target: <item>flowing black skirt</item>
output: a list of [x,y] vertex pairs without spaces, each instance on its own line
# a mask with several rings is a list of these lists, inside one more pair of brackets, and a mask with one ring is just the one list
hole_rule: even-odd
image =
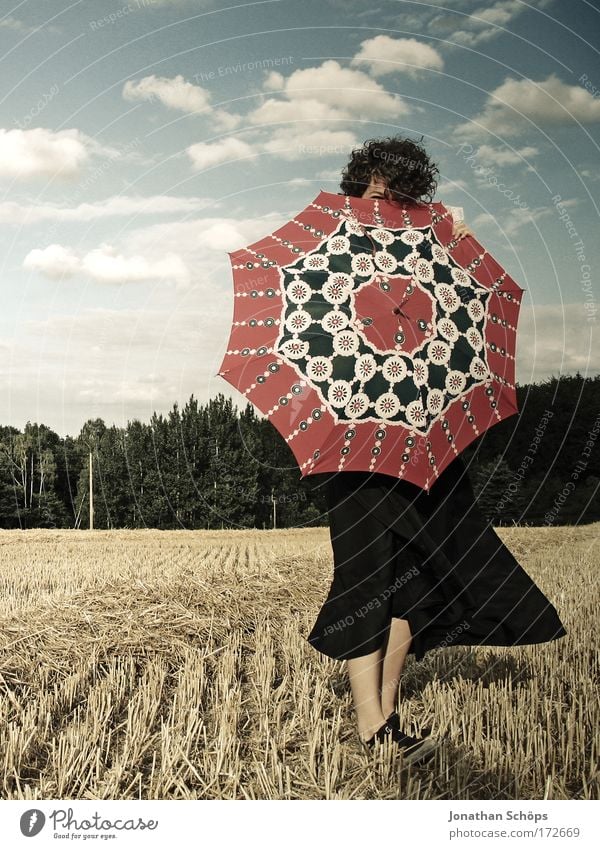
[[412,483],[379,473],[349,472],[317,476],[325,487],[335,570],[330,589],[307,640],[317,651],[336,659],[349,659],[372,653],[384,644],[392,616],[408,620],[412,638],[409,650],[418,661],[432,648],[455,645],[515,646],[555,640],[567,633],[554,607],[528,575],[479,510],[462,457],[457,457],[430,488],[429,493]]

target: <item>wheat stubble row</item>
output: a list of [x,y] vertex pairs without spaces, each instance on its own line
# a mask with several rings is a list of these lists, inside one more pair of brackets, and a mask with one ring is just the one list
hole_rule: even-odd
[[0,533],[0,794],[2,798],[177,799],[200,798],[419,798],[470,799],[599,798],[598,640],[595,625],[598,602],[598,524],[581,528],[500,528],[500,535],[557,608],[569,634],[558,642],[517,648],[459,647],[434,650],[418,664],[409,656],[401,684],[400,717],[408,731],[429,725],[445,739],[432,764],[405,768],[386,752],[369,759],[357,744],[351,698],[343,664],[318,654],[305,639],[328,589],[333,567],[327,528],[280,531],[4,531]]

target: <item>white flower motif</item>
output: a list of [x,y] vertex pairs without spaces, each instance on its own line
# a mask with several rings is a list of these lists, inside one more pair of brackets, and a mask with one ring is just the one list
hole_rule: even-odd
[[396,355],[385,358],[382,368],[382,374],[385,379],[391,383],[401,382],[406,377],[408,369],[406,364],[403,358]]
[[378,417],[384,419],[392,418],[400,410],[400,402],[398,398],[394,393],[388,392],[380,395],[375,404],[375,412]]
[[307,375],[311,380],[320,382],[328,379],[332,375],[333,365],[331,359],[323,356],[317,356],[310,359],[307,366]]
[[429,360],[436,365],[448,364],[450,358],[451,350],[450,346],[441,340],[436,339],[429,342],[427,346],[427,352]]
[[321,320],[321,325],[326,332],[333,333],[340,331],[347,327],[349,322],[349,318],[343,310],[335,309],[327,312]]
[[312,295],[311,287],[304,281],[300,279],[295,279],[286,288],[286,296],[289,301],[295,304],[300,304],[308,302]]
[[382,229],[373,229],[370,233],[373,239],[384,245],[388,245],[394,242],[395,238],[393,233],[388,230]]
[[458,267],[451,267],[451,275],[454,282],[463,285],[467,285],[472,284],[471,278],[462,268]]
[[432,415],[436,415],[444,408],[445,398],[444,393],[438,388],[432,388],[427,395],[427,409]]
[[418,261],[421,257],[417,251],[413,251],[406,255],[402,263],[410,275],[414,274],[415,267]]
[[345,222],[345,226],[347,231],[355,235],[364,235],[364,229],[362,225],[355,219],[347,218]]
[[423,408],[421,400],[413,400],[407,405],[405,413],[409,423],[415,426],[419,426],[425,423],[425,412]]
[[340,255],[349,252],[350,248],[350,241],[346,236],[338,233],[330,238],[327,243],[327,249],[331,255]]
[[353,255],[351,262],[351,266],[354,273],[360,276],[368,277],[372,275],[375,269],[371,256],[364,252]]
[[434,272],[432,263],[424,257],[420,257],[415,264],[414,274],[417,279],[423,282],[431,282],[434,278]]
[[369,396],[365,393],[359,392],[354,395],[346,406],[344,412],[347,417],[351,419],[356,419],[365,413],[369,406],[370,401]]
[[450,313],[454,312],[461,306],[461,302],[455,290],[451,285],[444,283],[439,283],[434,285],[434,291],[436,299],[440,302],[443,310]]
[[448,392],[453,395],[459,395],[465,387],[466,383],[466,376],[463,372],[456,370],[449,370],[446,376],[445,385]]
[[486,364],[482,359],[478,357],[474,357],[470,364],[469,370],[472,377],[479,381],[485,379],[489,376],[489,372],[488,368]]
[[418,386],[424,385],[428,382],[429,376],[429,370],[427,365],[424,360],[419,359],[415,359],[413,363],[413,382]]
[[356,359],[355,366],[355,376],[362,383],[366,382],[371,379],[377,370],[377,363],[375,357],[371,354],[364,354]]
[[432,251],[433,259],[438,263],[442,265],[449,265],[449,257],[447,253],[442,246],[436,243],[432,243]]
[[301,309],[297,309],[290,312],[285,321],[285,327],[292,333],[301,333],[307,330],[310,326],[312,322],[312,316],[306,311]]
[[304,267],[310,270],[323,270],[329,268],[329,262],[328,257],[323,254],[317,253],[312,253],[303,258],[303,263]]
[[280,347],[281,352],[288,358],[292,360],[297,360],[303,358],[308,353],[309,347],[308,341],[297,339],[287,339]]
[[353,278],[349,275],[341,272],[337,272],[330,275],[321,288],[321,292],[324,298],[328,303],[335,304],[340,304],[347,300],[352,289],[353,285]]
[[352,392],[351,384],[347,381],[339,379],[332,382],[328,389],[328,399],[330,404],[335,407],[345,407],[351,398]]
[[437,331],[447,340],[454,343],[459,337],[459,331],[454,321],[447,317],[442,317],[437,323]]
[[469,316],[473,322],[478,322],[483,318],[484,312],[484,307],[481,301],[477,298],[473,298],[467,305],[466,309]]
[[382,250],[375,253],[375,262],[378,268],[385,272],[392,273],[396,270],[398,263],[395,257],[387,251]]
[[351,330],[342,330],[333,337],[333,346],[335,353],[341,356],[346,356],[354,354],[360,348],[360,341],[358,335]]
[[401,233],[400,240],[405,244],[410,245],[414,245],[418,244],[422,242],[424,238],[424,234],[420,231],[415,229],[408,229]]
[[466,337],[469,343],[474,350],[479,352],[483,347],[483,338],[481,334],[478,329],[474,327],[470,327],[466,332]]

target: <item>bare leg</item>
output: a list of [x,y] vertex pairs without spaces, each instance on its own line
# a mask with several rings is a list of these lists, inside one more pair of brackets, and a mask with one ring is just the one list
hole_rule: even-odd
[[361,657],[346,660],[357,719],[359,736],[364,740],[368,739],[384,724],[385,718],[382,713],[380,696],[382,663],[384,651],[383,646],[376,651]]
[[386,647],[382,662],[381,687],[381,711],[384,718],[388,717],[395,709],[401,674],[412,638],[408,621],[404,619],[392,618]]

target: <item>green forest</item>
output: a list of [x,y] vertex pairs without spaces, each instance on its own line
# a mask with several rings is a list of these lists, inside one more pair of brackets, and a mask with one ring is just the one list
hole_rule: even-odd
[[[135,419],[124,428],[108,426],[100,419],[86,421],[78,435],[62,438],[46,425],[27,423],[23,431],[9,426],[0,426],[0,528],[89,528],[91,475],[94,529],[144,528],[189,529],[286,528],[329,524],[322,488],[313,475],[302,479],[291,450],[270,422],[257,414],[250,403],[241,411],[221,393],[204,405],[192,396],[182,409],[177,403],[166,416],[154,413],[147,424]],[[554,525],[577,524],[600,520],[599,490],[600,375],[588,379],[579,374],[516,387],[520,412],[491,428],[465,449],[462,456],[469,469],[469,477],[483,514],[494,525]]]

